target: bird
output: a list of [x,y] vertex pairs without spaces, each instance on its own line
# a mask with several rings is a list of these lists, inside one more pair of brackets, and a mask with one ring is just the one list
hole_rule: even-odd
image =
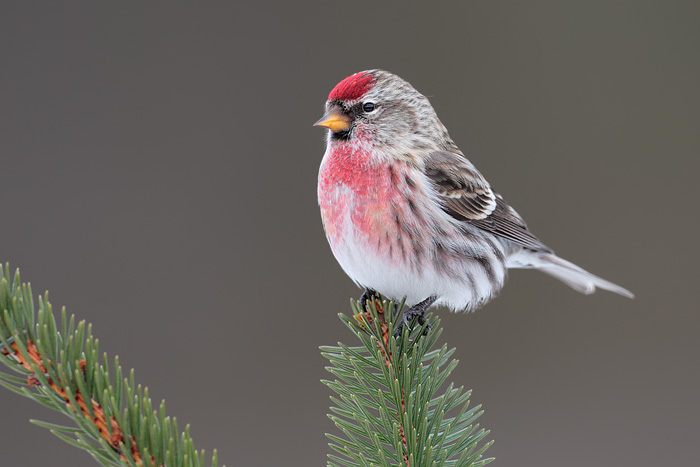
[[578,292],[591,295],[598,287],[633,299],[633,294],[626,289],[601,278],[558,256],[529,230],[523,218],[498,194],[453,141],[427,98],[399,76],[380,69],[372,69],[353,74],[339,82],[328,95],[324,116],[313,125],[327,129],[326,150],[320,165],[318,180],[318,200],[324,230],[334,256],[346,274],[364,291],[360,299],[363,309],[367,301],[380,294],[394,301],[405,301],[400,326],[416,318],[423,325],[425,310],[442,304],[454,311],[473,311],[492,299],[504,286],[509,268],[536,269],[561,281]]

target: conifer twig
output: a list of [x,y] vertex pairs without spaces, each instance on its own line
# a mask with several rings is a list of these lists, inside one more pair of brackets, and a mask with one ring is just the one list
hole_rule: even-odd
[[[63,308],[59,332],[47,294],[39,298],[39,311],[35,311],[30,284],[22,284],[18,270],[11,279],[9,265],[0,266],[0,362],[22,378],[0,371],[0,384],[13,392],[30,398],[71,418],[77,426],[69,427],[32,420],[35,424],[47,428],[59,438],[86,451],[104,467],[204,467],[205,453],[195,451],[188,426],[183,433],[178,433],[177,420],[166,415],[164,402],[154,411],[147,389],[135,385],[133,369],[128,379],[122,378],[122,370],[116,357],[111,369],[115,377],[110,376],[110,366],[106,353],[100,362],[97,340],[92,337],[91,326],[81,322],[76,325],[74,317],[68,318]],[[215,450],[211,463],[213,467],[217,466],[217,455]]]
[[394,467],[480,467],[492,461],[481,457],[491,443],[479,445],[489,433],[473,422],[482,414],[481,405],[468,409],[470,392],[450,384],[440,393],[448,377],[457,364],[457,360],[449,360],[454,351],[445,345],[438,349],[433,349],[442,331],[437,318],[430,316],[423,326],[414,323],[413,327],[404,326],[400,339],[392,337],[401,314],[393,302],[378,299],[371,301],[367,310],[363,310],[358,302],[352,301],[353,319],[341,314],[340,318],[361,342],[363,346],[351,347],[344,345],[321,347],[322,353],[331,363],[327,370],[337,378],[333,381],[324,381],[339,397],[330,397],[334,404],[330,418],[343,433],[344,437],[328,434],[330,447],[341,456],[329,454],[329,467],[359,467],[371,466]]

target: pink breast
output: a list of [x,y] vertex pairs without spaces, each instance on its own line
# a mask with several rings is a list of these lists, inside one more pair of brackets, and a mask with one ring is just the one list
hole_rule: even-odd
[[350,240],[347,235],[362,236],[369,246],[380,247],[382,239],[395,240],[400,231],[395,218],[402,206],[407,203],[396,183],[405,178],[398,173],[405,169],[393,169],[385,164],[378,164],[371,160],[369,155],[346,145],[338,145],[327,158],[321,170],[319,178],[319,200],[324,224],[329,241],[333,247],[341,246],[343,242]]

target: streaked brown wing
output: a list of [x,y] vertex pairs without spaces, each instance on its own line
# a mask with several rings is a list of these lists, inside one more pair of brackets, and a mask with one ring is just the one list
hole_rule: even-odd
[[496,208],[496,198],[489,185],[481,174],[474,168],[472,164],[461,155],[445,151],[439,151],[431,153],[425,163],[424,172],[433,183],[435,189],[440,196],[445,211],[459,220],[470,221],[487,218]]
[[455,219],[466,222],[481,229],[536,251],[552,251],[529,231],[523,219],[499,196],[494,193],[485,179],[467,159],[460,154],[444,151],[438,151],[430,154],[425,163],[425,174],[431,181],[442,203],[443,209]]

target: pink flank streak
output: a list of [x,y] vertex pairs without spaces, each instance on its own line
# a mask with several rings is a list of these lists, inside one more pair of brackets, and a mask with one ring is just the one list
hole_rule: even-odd
[[334,100],[336,99],[346,101],[354,100],[361,97],[374,86],[374,78],[372,75],[362,72],[351,75],[336,85],[329,95],[327,100]]
[[392,259],[400,259],[394,255],[401,253],[396,242],[400,242],[401,232],[395,216],[401,216],[402,220],[413,224],[416,219],[410,214],[410,210],[400,188],[405,182],[406,167],[394,167],[394,176],[388,166],[372,164],[369,155],[348,145],[338,144],[323,165],[319,176],[319,199],[323,221],[327,236],[333,250],[344,248],[348,242],[360,242],[370,251],[382,253]]

